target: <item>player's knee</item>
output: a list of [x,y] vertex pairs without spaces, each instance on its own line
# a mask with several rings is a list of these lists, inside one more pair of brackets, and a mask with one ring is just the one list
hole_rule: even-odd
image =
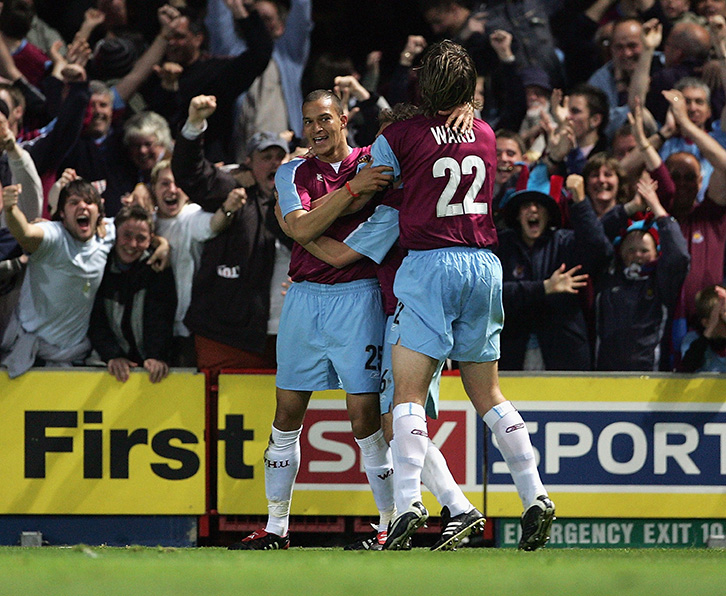
[[305,411],[303,410],[278,408],[275,414],[273,425],[279,430],[284,431],[289,431],[296,430],[302,426]]
[[380,420],[380,416],[377,412],[369,413],[360,413],[356,416],[350,416],[351,424],[353,433],[355,437],[360,439],[368,437],[378,431],[381,427]]

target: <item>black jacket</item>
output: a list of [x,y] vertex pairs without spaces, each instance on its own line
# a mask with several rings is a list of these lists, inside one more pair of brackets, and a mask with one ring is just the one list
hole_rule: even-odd
[[[199,268],[193,282],[191,303],[184,320],[185,325],[195,334],[247,351],[262,353],[265,347],[270,304],[270,287],[274,266],[277,239],[289,246],[291,242],[281,231],[274,214],[274,197],[263,197],[256,186],[247,189],[247,202],[233,216],[229,228],[205,243]],[[172,160],[172,169],[178,184],[189,196],[192,201],[199,203],[207,210],[212,211],[219,207],[229,193],[237,184],[231,175],[217,168],[204,158],[203,139],[189,140],[179,135]]]
[[163,89],[159,77],[150,77],[144,85],[141,91],[150,109],[164,116],[169,123],[172,131],[178,131],[186,119],[191,98],[201,94],[215,95],[218,107],[208,121],[206,154],[215,161],[228,161],[232,154],[230,145],[236,98],[247,90],[256,78],[264,72],[271,58],[273,43],[257,11],[250,11],[250,17],[234,22],[247,43],[248,49],[235,57],[203,55],[192,64],[186,65],[179,79],[179,90],[174,92]]
[[114,251],[109,256],[101,285],[96,295],[89,328],[89,337],[93,347],[104,361],[119,357],[125,357],[141,366],[144,360],[150,358],[169,362],[177,300],[174,279],[171,267],[158,274],[147,265],[148,253],[125,270],[120,267]]
[[608,271],[597,281],[596,314],[597,337],[596,352],[596,369],[606,371],[647,371],[658,370],[661,366],[661,346],[668,328],[668,323],[680,294],[681,287],[688,271],[690,259],[686,242],[676,221],[668,216],[657,219],[661,248],[661,253],[654,270],[647,278],[629,279],[624,274],[622,261],[618,258]]
[[587,326],[582,307],[582,298],[576,294],[559,293],[546,295],[543,283],[563,262],[568,270],[577,265],[582,265],[581,273],[590,273],[604,267],[610,260],[613,250],[589,201],[585,200],[569,207],[573,229],[549,230],[530,248],[522,241],[520,229],[503,230],[500,234],[496,253],[502,262],[503,272],[503,296],[505,321],[501,337],[501,355],[498,367],[503,370],[522,370],[528,341],[531,334],[536,335],[547,370],[588,370],[592,368]]

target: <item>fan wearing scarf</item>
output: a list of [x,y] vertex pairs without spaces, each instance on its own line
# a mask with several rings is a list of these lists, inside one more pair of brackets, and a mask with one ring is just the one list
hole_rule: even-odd
[[650,371],[670,368],[666,365],[669,346],[663,344],[671,334],[666,333],[688,269],[690,260],[687,245],[679,226],[661,204],[656,193],[657,184],[645,172],[638,182],[637,190],[651,211],[646,219],[632,223],[615,242],[617,252],[613,264],[596,282],[596,369],[604,371]]

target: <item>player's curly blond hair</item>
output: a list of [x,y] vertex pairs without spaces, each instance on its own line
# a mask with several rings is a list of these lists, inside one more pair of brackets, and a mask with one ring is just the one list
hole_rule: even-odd
[[419,85],[422,97],[421,108],[426,116],[434,116],[440,111],[450,110],[459,105],[469,103],[473,106],[477,75],[475,66],[471,57],[463,47],[449,40],[444,40],[430,46],[425,53],[418,71],[419,77]]

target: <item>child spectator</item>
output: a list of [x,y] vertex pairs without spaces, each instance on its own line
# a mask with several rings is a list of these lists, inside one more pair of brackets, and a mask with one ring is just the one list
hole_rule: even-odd
[[677,302],[690,260],[686,243],[679,226],[660,203],[655,189],[656,185],[646,173],[638,182],[637,189],[654,216],[654,221],[642,220],[631,225],[621,237],[615,262],[597,282],[596,311],[596,369],[610,371],[635,371],[658,370],[662,367],[661,360],[661,345],[666,335],[667,325]]
[[681,345],[682,358],[678,368],[678,372],[715,372],[726,373],[726,289],[721,285],[711,285],[698,292],[695,301],[698,319],[698,330],[693,330],[687,333]]

